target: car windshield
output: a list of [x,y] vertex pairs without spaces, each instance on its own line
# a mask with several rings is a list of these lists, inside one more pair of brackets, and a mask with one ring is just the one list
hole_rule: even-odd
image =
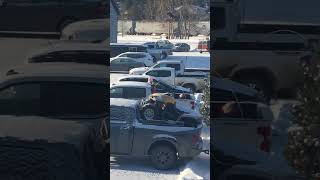
[[158,83],[164,86],[168,87],[172,89],[175,89],[175,86],[168,84],[160,80],[155,80],[154,78],[153,81],[154,83]]

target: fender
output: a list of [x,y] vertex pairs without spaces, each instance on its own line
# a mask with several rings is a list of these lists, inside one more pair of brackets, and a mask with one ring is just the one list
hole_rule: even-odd
[[162,142],[166,142],[171,144],[176,148],[174,149],[178,150],[178,143],[176,138],[170,135],[164,134],[159,134],[154,136],[153,135],[152,140],[150,144],[146,146],[145,153],[145,154],[149,154],[149,151],[153,144],[154,144],[161,141]]

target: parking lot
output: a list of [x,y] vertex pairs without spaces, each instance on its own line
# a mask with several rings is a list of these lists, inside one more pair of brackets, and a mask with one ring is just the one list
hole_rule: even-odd
[[[201,153],[200,157],[197,157],[192,161],[186,164],[185,162],[179,162],[177,167],[171,170],[162,171],[160,170],[155,170],[154,168],[148,159],[139,159],[127,157],[111,157],[110,176],[111,178],[120,179],[128,179],[132,180],[139,179],[145,179],[158,180],[162,179],[175,180],[179,178],[180,174],[187,168],[191,168],[196,174],[205,171],[209,172],[210,164],[208,155]],[[170,56],[164,60],[172,61],[181,60],[184,62],[186,68],[193,68],[210,69],[210,57],[209,53],[191,52],[175,52]],[[128,76],[128,73],[110,73],[110,85],[117,82],[119,78],[124,76]],[[205,140],[206,149],[209,145],[210,137],[210,133],[209,128],[204,128],[202,136]],[[198,165],[201,164],[202,166]]]

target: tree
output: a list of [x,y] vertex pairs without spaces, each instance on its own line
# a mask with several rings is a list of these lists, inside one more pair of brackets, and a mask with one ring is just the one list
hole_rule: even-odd
[[205,81],[205,84],[203,88],[203,94],[202,99],[203,103],[200,108],[200,112],[202,115],[204,119],[204,121],[209,127],[210,125],[210,81],[209,79]]
[[299,92],[298,96],[299,104],[294,106],[292,112],[294,116],[293,123],[295,128],[293,130],[289,131],[288,144],[285,151],[285,155],[289,162],[292,167],[300,174],[304,176],[309,180],[320,180],[320,62],[320,53],[315,51],[312,55],[305,59],[305,60],[302,64],[304,71],[304,84]]

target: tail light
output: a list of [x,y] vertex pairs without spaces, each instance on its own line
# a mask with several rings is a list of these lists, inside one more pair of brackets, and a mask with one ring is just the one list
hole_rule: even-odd
[[260,145],[260,150],[264,151],[265,152],[270,152],[271,144],[270,138],[271,134],[271,127],[258,127],[257,129],[257,133],[263,137],[263,140]]
[[190,103],[191,105],[191,107],[194,111],[195,107],[195,103],[196,102],[192,101]]
[[201,138],[200,133],[199,133],[192,135],[192,142],[191,140],[192,144],[192,145],[196,145],[199,141]]

